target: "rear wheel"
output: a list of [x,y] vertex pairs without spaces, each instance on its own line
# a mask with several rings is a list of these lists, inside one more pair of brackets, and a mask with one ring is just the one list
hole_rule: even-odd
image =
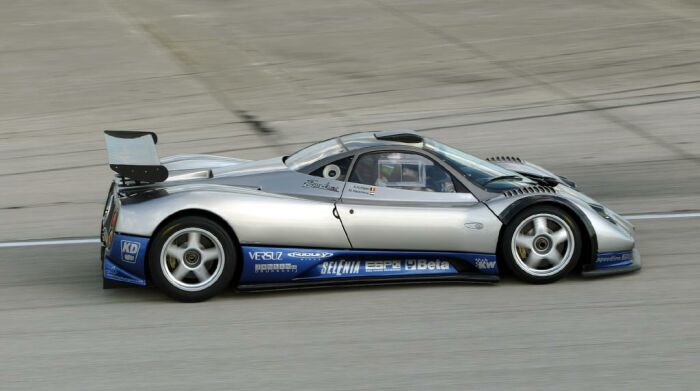
[[569,213],[559,208],[550,206],[537,206],[524,211],[514,218],[506,229],[503,236],[501,246],[507,265],[516,277],[526,282],[533,283],[547,283],[556,281],[569,273],[577,264],[581,255],[582,245],[582,238],[580,229]]
[[149,254],[149,266],[154,283],[167,295],[178,300],[191,302],[207,300],[228,287],[233,279],[237,261],[234,242],[225,229],[218,224],[206,218],[192,216],[177,219],[169,223],[156,235]]

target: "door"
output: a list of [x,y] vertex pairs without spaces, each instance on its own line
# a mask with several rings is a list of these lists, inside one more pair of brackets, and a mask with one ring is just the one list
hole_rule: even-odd
[[340,200],[336,206],[343,225],[353,248],[358,249],[472,252],[484,253],[495,253],[501,223],[492,212],[469,192],[460,191],[451,175],[443,167],[426,156],[413,152],[393,152],[369,152],[359,157],[345,186]]

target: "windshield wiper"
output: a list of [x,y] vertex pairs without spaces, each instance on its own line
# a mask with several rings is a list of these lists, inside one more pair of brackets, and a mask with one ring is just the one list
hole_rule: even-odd
[[484,186],[496,181],[507,180],[520,180],[524,178],[522,176],[514,175],[505,175],[503,176],[498,176],[490,179],[484,183],[483,184]]

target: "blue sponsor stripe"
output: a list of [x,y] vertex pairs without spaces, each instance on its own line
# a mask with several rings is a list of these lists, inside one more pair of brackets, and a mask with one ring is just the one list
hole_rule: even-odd
[[601,269],[612,268],[631,265],[634,261],[633,260],[633,250],[627,250],[625,251],[615,252],[611,252],[599,253],[596,260],[595,265],[595,269]]
[[495,254],[448,252],[383,251],[363,250],[346,250],[243,246],[243,269],[241,277],[241,283],[264,283],[301,281],[359,277],[381,277],[423,275],[459,275],[459,264],[464,263],[467,269],[474,269],[483,274],[497,275],[498,271]]

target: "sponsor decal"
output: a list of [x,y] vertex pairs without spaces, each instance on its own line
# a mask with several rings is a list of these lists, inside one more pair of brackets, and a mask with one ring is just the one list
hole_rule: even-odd
[[256,252],[248,252],[250,259],[258,261],[262,260],[263,261],[277,261],[282,260],[283,253],[279,251],[260,251]]
[[399,260],[388,260],[384,261],[365,261],[365,272],[398,272],[402,270],[402,262]]
[[118,271],[117,267],[113,264],[108,264],[110,265],[105,265],[105,274],[109,276],[114,276],[118,275]]
[[348,190],[348,192],[353,193],[369,195],[374,195],[376,192],[376,186],[363,185],[353,184]]
[[122,261],[129,263],[135,263],[139,253],[140,249],[140,243],[138,242],[123,240],[121,240],[121,253]]
[[405,270],[410,271],[433,270],[449,270],[450,266],[449,262],[442,260],[411,259],[406,260]]
[[103,277],[110,280],[145,286],[147,281],[134,275],[122,269],[115,265],[107,259],[105,259],[104,264],[104,268]]
[[618,262],[629,261],[633,259],[633,255],[631,251],[627,252],[613,253],[599,254],[596,260],[596,263],[613,263]]
[[289,263],[277,263],[273,264],[255,264],[255,273],[260,273],[281,272],[297,272],[298,265]]
[[339,188],[331,183],[330,181],[321,182],[315,179],[308,179],[303,183],[302,187],[307,188],[325,190],[335,192],[339,192]]
[[361,261],[353,261],[339,260],[337,261],[326,261],[321,264],[321,275],[332,275],[341,276],[351,274],[359,274]]
[[307,252],[299,251],[294,251],[296,252],[291,252],[285,255],[292,258],[307,259],[322,259],[327,258],[335,254],[328,252],[319,252],[311,251]]
[[491,261],[487,259],[483,258],[476,258],[474,264],[478,269],[483,270],[490,270],[495,268],[496,266],[496,261]]

